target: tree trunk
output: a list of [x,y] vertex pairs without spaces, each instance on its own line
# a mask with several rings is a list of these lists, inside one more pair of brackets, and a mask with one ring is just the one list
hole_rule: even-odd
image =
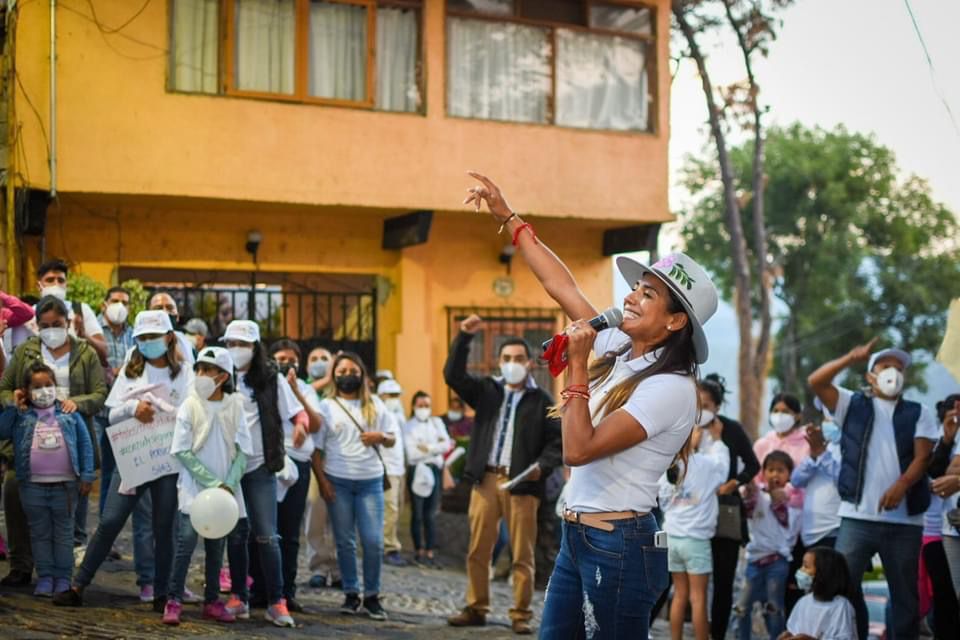
[[720,111],[716,103],[704,56],[697,43],[694,30],[688,21],[683,0],[674,0],[672,4],[673,13],[690,50],[690,56],[696,63],[707,105],[710,128],[717,150],[724,195],[726,227],[730,235],[731,254],[734,271],[734,305],[737,317],[739,338],[738,365],[740,400],[740,419],[749,436],[756,437],[758,426],[759,387],[756,373],[758,369],[752,331],[751,278],[747,247],[744,235],[741,212],[737,198],[734,174],[722,125]]

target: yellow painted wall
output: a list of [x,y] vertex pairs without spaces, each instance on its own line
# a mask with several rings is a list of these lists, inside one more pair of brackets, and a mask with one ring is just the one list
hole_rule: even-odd
[[[382,221],[390,212],[261,205],[240,203],[149,200],[92,199],[66,194],[59,209],[52,208],[48,217],[46,255],[63,257],[85,273],[109,283],[120,266],[153,268],[251,271],[250,257],[244,248],[247,231],[258,228],[264,236],[259,255],[261,273],[348,273],[378,275],[388,280],[393,288],[384,305],[378,308],[378,367],[393,369],[408,392],[423,388],[432,392],[442,407],[447,396],[441,372],[448,348],[447,307],[555,307],[518,256],[511,271],[517,287],[511,298],[499,298],[492,289],[493,280],[506,272],[498,257],[509,236],[496,234],[497,225],[485,215],[444,212],[436,214],[428,243],[398,251],[381,251]],[[563,257],[597,307],[610,304],[611,286],[609,259],[601,256],[602,232],[608,223],[530,217],[539,235]]]
[[[343,108],[167,92],[168,2],[157,0],[118,34],[98,32],[86,0],[58,0],[58,49],[57,154],[60,191],[221,198],[235,200],[412,209],[449,209],[468,184],[463,172],[474,168],[502,180],[517,210],[553,216],[638,221],[669,220],[667,159],[669,98],[668,50],[669,2],[657,0],[658,62],[657,134],[628,134],[448,118],[445,114],[445,18],[442,0],[427,0],[424,19],[426,115],[394,114]],[[26,175],[31,184],[45,188],[50,184],[42,128],[49,132],[49,10],[47,2],[20,3],[16,65],[24,90],[17,92],[17,120],[21,123]],[[98,18],[105,29],[122,24],[141,6],[125,0],[95,0]],[[33,113],[27,95],[40,113],[39,120]]]

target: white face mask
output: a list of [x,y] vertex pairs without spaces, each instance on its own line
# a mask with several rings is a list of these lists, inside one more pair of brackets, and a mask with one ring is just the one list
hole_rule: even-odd
[[795,425],[796,421],[793,415],[782,412],[775,412],[770,415],[770,422],[771,426],[775,432],[781,434],[788,431]]
[[527,376],[527,369],[525,366],[515,362],[505,362],[500,365],[501,374],[508,385],[515,385],[519,384],[525,380]]
[[415,409],[414,413],[416,418],[421,422],[427,422],[431,416],[431,408],[427,407],[420,407]]
[[387,409],[394,413],[399,414],[403,414],[403,406],[401,400],[398,398],[387,398],[384,403]]
[[67,290],[66,288],[58,285],[54,285],[40,288],[41,297],[49,296],[53,296],[61,300],[66,300]]
[[56,388],[52,386],[31,389],[31,402],[36,407],[45,409],[53,406],[56,399]]
[[106,317],[109,322],[114,325],[121,325],[128,319],[128,309],[123,303],[115,302],[110,304],[106,307],[105,314]]
[[215,392],[218,386],[215,380],[212,377],[197,375],[194,380],[194,389],[198,396],[203,400],[208,400]]
[[41,341],[50,349],[56,349],[61,347],[67,341],[67,329],[62,327],[53,327],[49,328],[40,329],[39,334]]
[[902,372],[894,367],[888,367],[880,372],[876,377],[878,390],[885,396],[891,398],[897,397],[903,389],[904,379]]
[[447,419],[451,422],[457,422],[463,419],[463,412],[451,410],[447,412]]
[[705,427],[711,424],[716,417],[714,412],[709,410],[701,410],[701,417],[699,421],[697,426]]
[[237,369],[244,370],[249,365],[252,360],[253,355],[253,351],[252,347],[233,347],[228,349],[229,352]]

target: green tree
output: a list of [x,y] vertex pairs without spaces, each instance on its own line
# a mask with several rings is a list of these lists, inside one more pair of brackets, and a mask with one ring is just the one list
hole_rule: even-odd
[[[68,279],[68,298],[73,302],[80,302],[88,304],[95,313],[99,313],[109,287],[101,282],[85,274],[72,272]],[[128,323],[132,324],[137,314],[146,308],[149,294],[139,280],[132,279],[119,284],[130,292],[130,308],[128,318]]]
[[[772,374],[786,390],[801,391],[807,375],[820,364],[879,334],[883,343],[911,350],[934,351],[942,338],[949,301],[960,294],[960,263],[956,259],[958,223],[950,210],[932,199],[928,183],[914,176],[902,178],[893,153],[870,137],[838,128],[831,131],[797,125],[769,130],[766,142],[766,180],[764,190],[769,256],[773,263],[773,293],[785,309],[777,335]],[[709,267],[726,297],[735,287],[727,241],[729,234],[722,212],[724,202],[714,159],[690,159],[684,169],[683,183],[694,197],[692,209],[681,213],[684,221],[683,233],[689,253]],[[748,142],[730,151],[738,189],[745,192],[751,188],[753,144]],[[742,224],[747,228],[752,224],[748,212]],[[913,383],[922,384],[921,376],[913,375]]]

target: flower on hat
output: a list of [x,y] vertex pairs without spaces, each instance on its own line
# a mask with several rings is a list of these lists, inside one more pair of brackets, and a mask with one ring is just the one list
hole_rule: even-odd
[[665,256],[655,263],[652,267],[664,271],[669,269],[675,264],[677,259],[675,254],[670,254]]

